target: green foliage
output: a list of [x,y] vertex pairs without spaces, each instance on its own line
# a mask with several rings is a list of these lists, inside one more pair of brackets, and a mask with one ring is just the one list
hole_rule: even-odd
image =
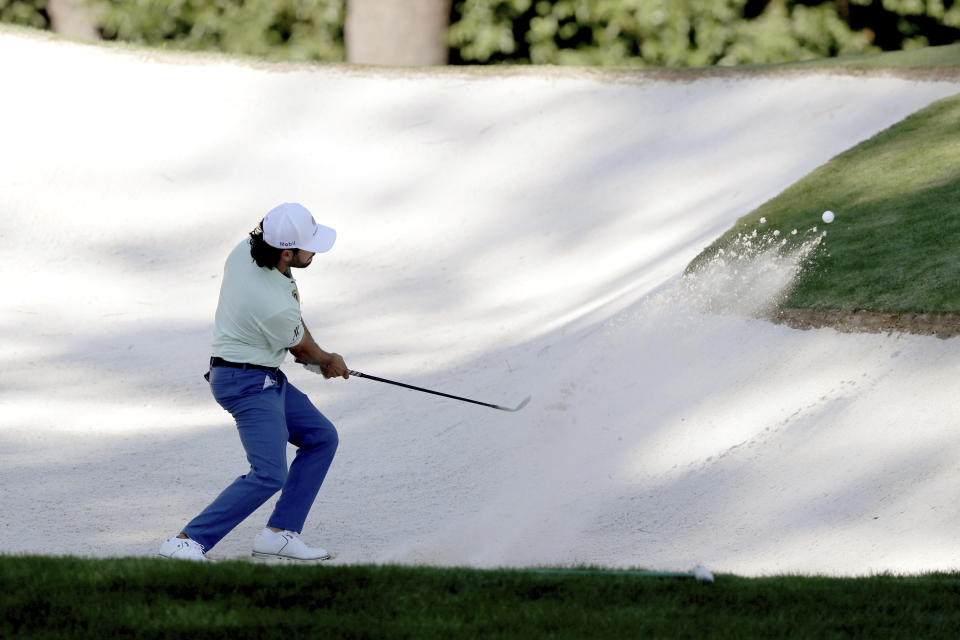
[[757,19],[738,22],[734,37],[716,64],[735,65],[805,60],[877,52],[877,48],[871,45],[869,34],[862,31],[853,31],[838,13],[833,5],[825,3],[815,6],[796,5],[791,10],[784,4],[776,3],[769,6]]
[[[960,39],[960,0],[454,0],[448,37],[453,63],[520,63],[658,67],[678,67],[778,63],[948,44]],[[210,50],[282,60],[343,61],[343,36],[346,0],[84,0],[97,12],[100,29],[106,39],[192,50]],[[50,28],[44,0],[0,0],[0,21],[42,28]]]
[[877,41],[886,49],[898,48],[911,49],[931,45],[946,44],[957,39],[956,29],[960,29],[960,3],[955,0],[851,0],[850,14],[851,20],[865,22],[870,29],[875,32]]
[[49,28],[49,21],[45,13],[46,5],[46,0],[0,0],[0,22],[44,29]]
[[[927,312],[960,313],[960,263],[955,258],[955,240],[960,234],[960,171],[960,94],[933,104],[835,158],[743,218],[696,259],[690,268],[696,269],[741,234],[781,232],[783,238],[793,242],[792,229],[806,230],[814,225],[827,232],[826,237],[783,306],[799,308],[860,309],[887,312]],[[828,208],[836,213],[836,222],[824,226],[819,215]]]
[[448,37],[457,61],[483,63],[504,61],[543,64],[556,64],[675,67],[775,63],[950,43],[960,37],[960,3],[953,0],[856,0],[850,1],[780,0],[460,0],[455,4],[454,19]]
[[811,6],[782,0],[765,3],[760,14],[752,15],[756,2],[745,0],[542,0],[462,0],[456,6],[460,18],[450,27],[449,40],[464,61],[484,62],[507,59],[543,64],[565,64],[662,66],[679,67],[783,62],[875,51],[868,32],[851,29],[832,1]]
[[189,50],[212,50],[280,60],[312,60],[335,61],[344,59],[343,30],[345,0],[92,0],[101,10],[100,26],[105,38]]

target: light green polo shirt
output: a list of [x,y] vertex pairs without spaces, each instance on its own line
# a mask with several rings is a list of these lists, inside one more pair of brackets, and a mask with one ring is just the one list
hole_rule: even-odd
[[289,348],[301,343],[304,333],[296,281],[273,268],[260,268],[250,256],[250,241],[246,238],[231,252],[226,261],[215,320],[212,354],[229,361],[276,367],[281,365]]

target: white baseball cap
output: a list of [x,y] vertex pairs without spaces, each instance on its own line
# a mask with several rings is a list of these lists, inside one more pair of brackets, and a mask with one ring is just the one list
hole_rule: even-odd
[[336,239],[336,230],[317,224],[309,210],[297,203],[284,203],[270,210],[265,217],[262,224],[264,242],[275,248],[284,249],[296,248],[316,253],[322,253],[330,250]]

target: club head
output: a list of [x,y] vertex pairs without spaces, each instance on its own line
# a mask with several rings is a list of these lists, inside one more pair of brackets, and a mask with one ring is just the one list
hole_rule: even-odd
[[514,408],[510,408],[497,406],[498,409],[511,412],[516,412],[523,408],[528,404],[532,397],[533,396],[529,396],[523,400],[518,406]]

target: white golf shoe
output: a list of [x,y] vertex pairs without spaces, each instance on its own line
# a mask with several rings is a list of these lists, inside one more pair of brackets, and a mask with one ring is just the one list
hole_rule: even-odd
[[199,561],[208,561],[204,554],[204,546],[192,540],[174,537],[167,540],[162,543],[159,551],[159,556],[172,559]]
[[252,555],[259,558],[272,559],[282,559],[304,561],[317,561],[330,559],[330,555],[325,549],[318,547],[309,547],[301,540],[296,532],[290,531],[275,532],[266,528],[257,535],[255,540]]

